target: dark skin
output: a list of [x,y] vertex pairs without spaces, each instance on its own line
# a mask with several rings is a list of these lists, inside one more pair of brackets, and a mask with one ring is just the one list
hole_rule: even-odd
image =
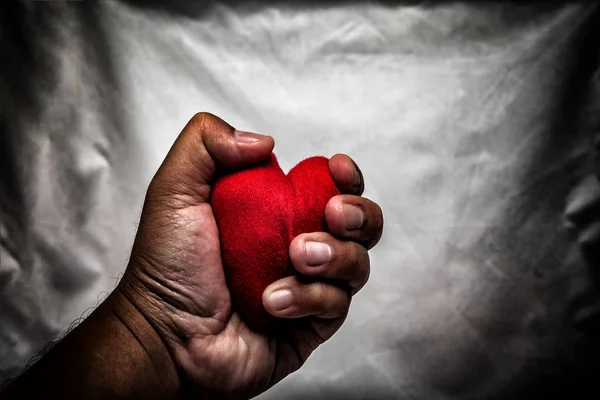
[[[193,117],[179,136],[149,186],[139,227],[127,269],[118,286],[98,308],[44,357],[12,384],[1,399],[45,398],[128,399],[176,399],[185,393],[197,398],[251,398],[263,392],[300,367],[318,346],[333,336],[345,320],[352,296],[362,288],[368,279],[370,268],[368,251],[382,238],[383,216],[379,205],[361,196],[364,186],[362,174],[348,156],[339,154],[329,160],[330,172],[342,194],[331,199],[327,205],[325,215],[328,231],[301,234],[292,241],[289,252],[293,265],[303,278],[292,276],[274,282],[263,292],[263,305],[270,314],[287,320],[290,328],[276,335],[261,334],[249,329],[232,307],[221,261],[218,231],[209,202],[211,186],[220,168],[240,169],[265,159],[274,147],[273,137],[250,134],[245,142],[236,140],[235,129],[211,114],[200,113]],[[329,245],[333,252],[330,260],[316,266],[307,257],[304,243],[315,240]],[[280,288],[291,292],[292,304],[277,311],[271,295]],[[364,213],[360,228],[351,229],[357,215],[348,206],[358,205]]]

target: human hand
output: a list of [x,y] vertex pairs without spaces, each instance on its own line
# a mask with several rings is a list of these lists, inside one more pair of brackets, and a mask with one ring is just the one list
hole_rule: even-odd
[[[301,234],[292,241],[289,252],[293,265],[302,276],[291,276],[272,283],[263,293],[263,305],[272,316],[287,319],[286,329],[273,336],[256,332],[248,328],[233,308],[222,265],[218,228],[210,204],[211,186],[219,171],[241,169],[266,159],[274,147],[273,137],[250,135],[256,142],[236,141],[233,128],[213,115],[201,113],[194,116],[179,136],[149,186],[129,265],[118,287],[119,291],[133,303],[162,339],[172,358],[185,387],[194,393],[221,398],[248,398],[260,394],[301,366],[315,349],[338,330],[346,317],[352,296],[362,288],[368,279],[370,268],[368,250],[377,244],[382,235],[383,217],[380,206],[361,196],[364,186],[362,175],[348,156],[336,155],[329,160],[330,172],[342,194],[331,199],[325,209],[325,221],[330,232],[317,232]],[[331,260],[319,266],[310,266],[303,247],[308,240],[328,244],[332,250]],[[275,291],[288,289],[288,306],[278,311]],[[360,225],[360,212],[351,205],[358,205],[364,212],[364,221],[357,229],[347,230],[348,225]]]

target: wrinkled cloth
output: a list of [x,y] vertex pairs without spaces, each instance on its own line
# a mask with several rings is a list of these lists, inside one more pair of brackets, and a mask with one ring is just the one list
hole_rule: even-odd
[[259,398],[264,399],[399,398],[408,399],[532,398],[545,392],[571,394],[578,388],[595,389],[593,371],[598,368],[598,321],[587,318],[600,310],[597,282],[600,196],[595,146],[600,124],[600,19],[598,2],[395,2],[371,3],[309,2],[104,1],[100,2],[3,2],[0,6],[0,252],[0,372],[3,377],[16,372],[50,340],[62,334],[73,321],[88,314],[116,284],[127,263],[147,185],[178,133],[196,111],[211,111],[238,128],[273,135],[280,164],[286,173],[298,160],[315,155],[349,154],[362,169],[366,184],[364,195],[381,205],[386,223],[381,243],[370,252],[372,271],[369,284],[355,297],[345,327],[311,356],[305,366]]

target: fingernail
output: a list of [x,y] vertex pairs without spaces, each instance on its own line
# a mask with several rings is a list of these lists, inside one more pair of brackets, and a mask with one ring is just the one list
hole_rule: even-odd
[[342,211],[344,216],[345,222],[345,230],[354,230],[358,229],[363,225],[365,217],[363,211],[358,207],[353,205],[343,204]]
[[254,143],[266,136],[250,132],[235,130],[234,133],[234,137],[238,142],[245,143]]
[[354,171],[353,190],[357,193],[361,193],[363,189],[362,190],[363,178],[362,173],[357,164],[352,160],[352,162],[354,166]]
[[305,242],[305,248],[307,260],[307,264],[310,266],[316,266],[324,264],[330,260],[332,256],[332,249],[328,244],[319,242]]
[[269,299],[272,305],[275,310],[280,311],[285,309],[292,305],[293,300],[291,291],[287,289],[280,289],[270,294]]

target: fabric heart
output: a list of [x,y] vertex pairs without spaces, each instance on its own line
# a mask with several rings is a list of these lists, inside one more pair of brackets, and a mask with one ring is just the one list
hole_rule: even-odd
[[267,160],[255,166],[218,177],[213,187],[211,203],[219,230],[223,265],[235,309],[251,329],[263,332],[275,327],[276,319],[266,312],[262,304],[262,293],[267,286],[277,280],[295,273],[289,257],[289,245],[294,237],[302,233],[326,230],[324,214],[325,206],[330,198],[340,193],[330,173],[327,158],[319,156],[311,157],[300,162],[285,175],[278,164],[276,154],[272,153]]

